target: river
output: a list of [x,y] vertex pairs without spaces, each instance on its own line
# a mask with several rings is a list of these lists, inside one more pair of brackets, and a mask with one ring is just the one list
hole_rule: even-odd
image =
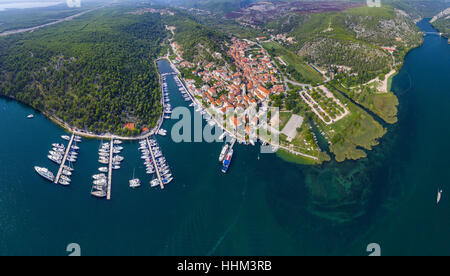
[[[123,154],[125,158],[122,169],[113,173],[111,201],[90,197],[91,175],[97,172],[97,150],[101,141],[85,139],[80,145],[80,156],[69,188],[51,184],[34,173],[33,166],[44,166],[56,172],[57,167],[46,158],[51,143],[61,142],[60,136],[65,132],[40,114],[17,102],[0,98],[0,223],[0,255],[67,255],[66,246],[71,243],[79,243],[82,255],[367,255],[366,246],[370,243],[380,243],[382,255],[450,254],[446,241],[450,227],[449,163],[447,159],[450,152],[450,129],[447,125],[450,120],[450,78],[450,46],[444,38],[431,35],[425,37],[424,44],[407,55],[403,69],[394,79],[392,86],[400,101],[399,123],[389,127],[388,133],[366,159],[341,163],[332,162],[319,166],[304,166],[284,162],[273,154],[259,154],[259,147],[236,145],[233,161],[227,174],[222,174],[217,159],[223,144],[215,143],[174,143],[169,136],[157,138],[175,177],[174,181],[163,190],[150,188],[139,153],[137,142],[125,142]],[[177,90],[175,82],[169,77],[169,90],[172,106],[187,105]],[[127,186],[134,170],[144,184],[134,191]],[[444,191],[440,205],[436,205],[436,194],[439,187]],[[170,71],[167,63],[159,62],[160,72]],[[170,132],[175,120],[169,120],[162,126]],[[431,25],[424,21],[418,24],[424,30],[432,30]],[[36,117],[31,120],[24,118],[32,112]]]

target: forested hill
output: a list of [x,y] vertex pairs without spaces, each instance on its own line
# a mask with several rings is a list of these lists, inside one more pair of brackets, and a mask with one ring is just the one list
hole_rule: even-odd
[[450,8],[447,8],[447,9],[441,12],[431,20],[431,22],[435,28],[437,28],[442,34],[448,38],[450,38]]
[[301,15],[289,14],[268,24],[267,28],[273,30],[273,33],[285,33],[296,38],[296,43],[290,46],[294,50],[301,56],[303,56],[313,63],[326,67],[331,64],[335,64],[347,66],[360,76],[362,82],[372,79],[382,70],[388,70],[394,65],[391,55],[386,51],[382,50],[382,47],[396,48],[396,61],[402,61],[406,52],[420,44],[422,39],[417,29],[405,13],[388,6],[384,6],[380,8],[359,7],[340,12]]
[[[163,110],[160,104],[159,81],[154,61],[161,48],[160,44],[166,34],[159,14],[150,13],[138,14],[131,14],[129,8],[116,7],[98,10],[73,20],[39,30],[33,33],[9,36],[0,39],[0,95],[14,98],[48,114],[53,115],[76,127],[99,133],[110,132],[129,135],[139,133],[142,127],[154,127]],[[124,123],[135,123],[138,130],[131,132],[124,129]]]
[[183,58],[191,62],[195,62],[201,60],[212,61],[214,60],[213,53],[217,52],[222,54],[223,58],[227,56],[223,48],[223,42],[228,38],[225,34],[199,22],[196,18],[182,11],[177,10],[175,16],[167,17],[166,20],[167,24],[176,27],[174,40],[180,45],[183,50]]
[[439,31],[443,33],[445,37],[450,38],[450,16],[446,18],[442,18],[434,22],[433,24]]

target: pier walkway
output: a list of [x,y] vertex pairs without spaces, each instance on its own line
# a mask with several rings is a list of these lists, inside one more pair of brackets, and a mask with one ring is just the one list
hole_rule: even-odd
[[60,178],[69,153],[75,136],[76,135],[72,134],[71,138],[67,147],[66,150],[65,154],[60,165],[60,167],[56,176],[54,183],[57,184],[58,184]]
[[110,146],[109,166],[108,169],[108,179],[107,196],[107,200],[110,200],[111,198],[111,193],[112,175],[112,167],[113,157],[114,141],[114,137],[111,137]]
[[158,179],[160,184],[161,189],[164,189],[164,185],[161,179],[161,177],[158,166],[157,166],[155,157],[154,156],[153,149],[148,138],[146,140],[151,154],[155,170],[157,174]]

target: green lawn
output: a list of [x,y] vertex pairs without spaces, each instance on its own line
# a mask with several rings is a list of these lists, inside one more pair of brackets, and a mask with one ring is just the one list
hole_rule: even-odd
[[[268,43],[263,43],[263,47],[270,52],[269,49],[273,49],[276,57],[282,57],[283,61],[290,65],[294,66],[297,71],[307,80],[310,82],[320,83],[324,80],[322,76],[302,60],[301,57],[292,52],[281,45],[275,42],[266,42]],[[271,57],[275,59],[275,56]]]

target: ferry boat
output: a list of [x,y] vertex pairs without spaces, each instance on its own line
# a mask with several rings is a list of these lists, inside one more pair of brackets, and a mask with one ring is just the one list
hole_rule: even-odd
[[34,168],[37,173],[44,178],[52,182],[54,181],[55,177],[53,173],[51,172],[46,168],[35,166]]
[[233,149],[230,149],[224,161],[223,162],[222,172],[225,173],[228,171],[231,161],[233,154]]
[[222,162],[224,159],[227,153],[229,148],[229,144],[226,143],[223,147],[219,157],[219,162]]

